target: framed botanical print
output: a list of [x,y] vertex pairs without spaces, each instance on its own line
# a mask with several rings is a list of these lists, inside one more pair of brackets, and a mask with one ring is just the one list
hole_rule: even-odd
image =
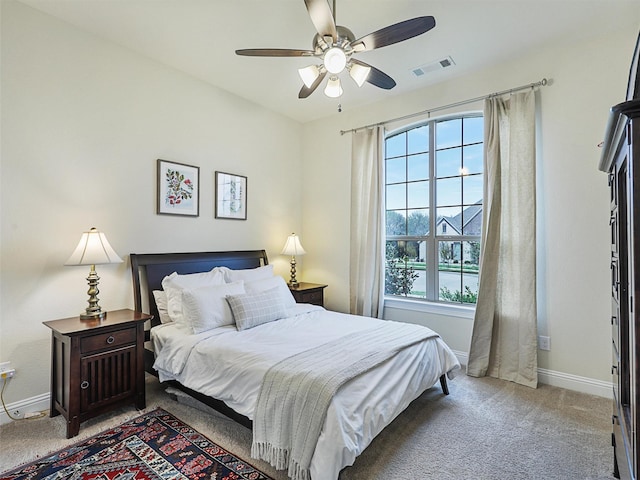
[[158,159],[157,162],[157,213],[161,214],[191,216],[199,216],[199,167]]
[[247,219],[247,176],[237,175],[215,171],[215,218],[245,220]]

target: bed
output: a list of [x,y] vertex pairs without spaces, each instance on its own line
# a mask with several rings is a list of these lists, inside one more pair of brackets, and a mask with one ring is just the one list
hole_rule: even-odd
[[[148,329],[145,350],[145,370],[253,430],[252,456],[266,460],[277,468],[287,470],[290,477],[297,480],[336,480],[343,468],[352,464],[372,439],[416,398],[439,381],[444,394],[448,394],[447,380],[461,367],[452,351],[436,333],[424,327],[333,312],[314,305],[296,304],[282,278],[274,275],[264,250],[149,254],[131,254],[135,309],[152,314],[154,319]],[[217,285],[183,284],[181,310],[176,312],[176,292],[171,281],[191,281],[195,279]],[[173,321],[167,318],[167,308]]]

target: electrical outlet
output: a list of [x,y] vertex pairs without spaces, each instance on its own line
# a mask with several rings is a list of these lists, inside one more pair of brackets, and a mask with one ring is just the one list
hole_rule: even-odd
[[550,337],[548,336],[539,336],[538,339],[538,346],[540,350],[550,351]]
[[0,378],[12,378],[15,374],[15,369],[11,367],[11,362],[6,361],[8,362],[4,362],[0,363]]

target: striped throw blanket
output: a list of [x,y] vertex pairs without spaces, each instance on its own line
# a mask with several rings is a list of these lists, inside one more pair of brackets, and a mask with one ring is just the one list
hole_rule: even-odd
[[368,330],[353,333],[318,347],[297,354],[283,360],[269,369],[264,377],[254,416],[253,430],[252,457],[265,460],[278,469],[287,469],[291,480],[310,480],[309,468],[330,402],[339,387],[349,380],[371,369],[408,346],[439,335],[426,327],[399,322],[385,321]]

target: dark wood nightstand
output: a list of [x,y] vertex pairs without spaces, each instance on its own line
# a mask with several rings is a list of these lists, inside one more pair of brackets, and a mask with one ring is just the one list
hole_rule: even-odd
[[297,303],[307,303],[324,306],[323,290],[328,285],[303,282],[299,282],[296,286],[288,285]]
[[108,312],[104,320],[80,320],[79,316],[64,319],[42,322],[52,330],[51,408],[50,417],[61,414],[67,419],[67,439],[78,434],[81,422],[124,404],[134,403],[137,409],[144,409],[146,404],[144,370],[144,322],[151,319],[151,315],[125,309]]

